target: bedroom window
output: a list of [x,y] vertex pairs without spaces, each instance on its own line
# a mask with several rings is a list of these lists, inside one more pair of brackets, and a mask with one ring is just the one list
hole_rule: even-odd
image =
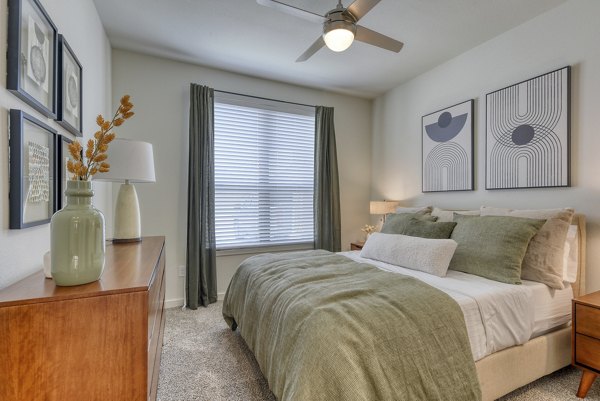
[[215,92],[214,116],[215,154],[215,224],[217,249],[221,250],[299,244],[313,245],[314,239],[313,214],[315,109],[313,107],[220,92]]

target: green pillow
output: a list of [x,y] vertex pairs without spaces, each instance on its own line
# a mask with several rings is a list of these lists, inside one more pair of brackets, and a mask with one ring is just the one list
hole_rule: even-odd
[[435,239],[448,239],[450,236],[457,223],[453,222],[434,222],[413,217],[409,219],[408,223],[400,234],[416,237]]
[[437,218],[429,214],[411,213],[403,213],[399,214],[388,214],[380,232],[388,234],[403,234],[407,226],[411,223],[412,219],[417,219],[423,221],[435,222]]
[[477,275],[497,281],[512,284],[521,284],[521,266],[530,241],[543,225],[545,220],[503,216],[468,216],[455,213],[454,220],[457,224],[452,233],[451,238],[459,244],[449,265],[449,269]]

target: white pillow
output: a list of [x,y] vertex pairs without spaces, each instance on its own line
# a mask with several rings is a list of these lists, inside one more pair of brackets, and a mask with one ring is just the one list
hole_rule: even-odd
[[569,283],[574,283],[577,279],[578,268],[579,246],[578,225],[570,225],[564,246],[563,263],[563,281]]
[[464,215],[479,216],[481,213],[479,209],[473,210],[451,210],[443,209],[436,207],[434,207],[431,213],[432,216],[438,217],[438,222],[454,222],[454,213]]
[[431,239],[395,234],[374,233],[369,236],[360,253],[361,257],[372,259],[415,270],[421,271],[444,278],[451,260],[457,247],[457,243],[451,239]]

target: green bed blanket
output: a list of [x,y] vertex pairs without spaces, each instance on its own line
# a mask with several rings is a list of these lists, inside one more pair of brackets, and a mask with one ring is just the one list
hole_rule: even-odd
[[239,327],[241,335],[253,353],[275,396],[281,401],[295,401],[456,400],[465,401],[482,399],[462,311],[457,303],[446,294],[414,278],[381,270],[326,251],[318,250],[277,254],[265,254],[252,257],[242,263],[232,279],[224,299],[223,316],[231,328]]

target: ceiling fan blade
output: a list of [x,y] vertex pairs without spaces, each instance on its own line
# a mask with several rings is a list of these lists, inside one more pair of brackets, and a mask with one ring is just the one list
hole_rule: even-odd
[[358,21],[366,14],[376,5],[381,1],[379,0],[356,0],[347,7],[347,11],[351,13],[354,18]]
[[356,31],[355,40],[356,40],[372,45],[388,50],[398,53],[404,45],[402,42],[398,41],[387,36],[371,30],[362,26],[356,25]]
[[303,62],[307,60],[325,45],[325,44],[324,40],[322,36],[318,36],[320,37],[295,61],[298,62]]
[[280,11],[312,22],[319,23],[324,23],[328,19],[318,14],[295,7],[276,0],[257,0],[258,4],[276,9]]

